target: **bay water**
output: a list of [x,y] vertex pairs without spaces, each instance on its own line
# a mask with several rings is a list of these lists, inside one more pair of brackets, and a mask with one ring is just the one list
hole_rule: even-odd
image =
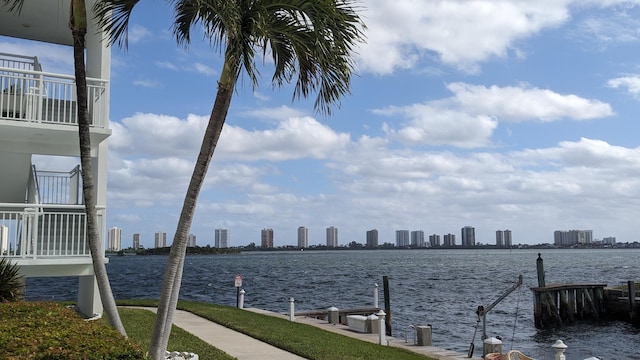
[[[235,275],[242,275],[246,307],[255,307],[282,313],[288,312],[290,297],[295,299],[296,311],[323,309],[330,307],[347,308],[374,306],[374,285],[379,284],[379,305],[383,306],[383,276],[389,276],[391,316],[394,337],[404,338],[411,325],[431,325],[433,329],[433,342],[435,346],[467,353],[477,324],[476,308],[481,305],[486,307],[517,282],[519,274],[523,275],[524,283],[487,314],[487,336],[501,336],[504,350],[517,349],[537,359],[552,359],[554,354],[550,346],[559,338],[568,345],[567,359],[585,359],[593,356],[603,359],[640,359],[640,329],[623,322],[583,323],[551,331],[535,329],[533,317],[533,296],[529,288],[537,286],[536,261],[538,251],[543,255],[547,283],[604,283],[610,286],[626,284],[627,280],[640,281],[640,250],[632,249],[475,250],[365,250],[245,252],[238,254],[207,256],[189,255],[185,261],[181,298],[191,300],[236,306]],[[107,267],[115,298],[159,298],[167,256],[112,256]],[[44,279],[27,280],[27,300],[74,300],[76,296],[77,278]],[[476,355],[482,352],[482,323],[475,338]]]

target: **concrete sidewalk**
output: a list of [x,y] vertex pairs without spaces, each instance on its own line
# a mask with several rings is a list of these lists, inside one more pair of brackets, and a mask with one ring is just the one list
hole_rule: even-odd
[[[304,360],[304,358],[288,352],[243,334],[230,329],[186,311],[176,310],[173,320],[173,324],[196,336],[215,347],[240,360]],[[132,307],[147,310],[155,312],[157,308],[137,307]],[[185,352],[190,349],[184,349]]]

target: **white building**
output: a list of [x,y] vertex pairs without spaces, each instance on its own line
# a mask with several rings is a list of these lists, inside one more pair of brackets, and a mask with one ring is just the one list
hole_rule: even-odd
[[[70,47],[74,44],[68,24],[70,0],[25,0],[20,15],[10,13],[7,6],[0,7],[0,35],[32,42],[34,46],[22,47],[34,53],[10,54],[0,52],[0,147],[0,169],[12,169],[0,172],[0,206],[3,210],[0,225],[8,227],[8,257],[19,266],[21,274],[26,277],[78,276],[78,305],[81,312],[88,315],[103,313],[87,241],[86,218],[81,188],[80,168],[33,168],[33,156],[44,159],[48,156],[66,157],[72,162],[79,164],[78,120],[74,73],[52,73],[52,68],[38,61],[39,51],[48,51],[47,47],[37,45],[47,43]],[[99,249],[105,250],[107,170],[107,140],[111,133],[109,126],[109,112],[110,50],[91,13],[96,0],[86,0],[88,24],[85,46],[89,117],[92,125],[90,130],[92,165],[98,215]]]
[[196,245],[196,235],[191,233],[192,234],[189,234],[187,241],[187,247],[195,247]]
[[230,233],[229,229],[215,229],[215,248],[228,248],[230,243]]
[[408,230],[396,230],[396,246],[399,247],[406,247],[410,245],[410,231]]
[[138,233],[134,233],[133,236],[132,248],[135,250],[141,249],[140,248],[140,234]]
[[424,232],[423,230],[417,230],[415,231],[411,231],[411,246],[420,248],[426,246]]
[[304,227],[305,226],[300,226],[297,231],[297,238],[298,248],[306,248],[309,246],[308,243],[308,228]]
[[326,229],[326,246],[329,247],[338,247],[338,230],[335,226],[331,226]]
[[122,229],[121,229],[117,227],[111,227],[113,228],[109,228],[108,235],[108,240],[107,251],[114,251],[116,252],[121,250],[121,243]]
[[462,246],[465,247],[472,247],[476,245],[475,234],[475,228],[471,226],[466,226],[461,229],[461,236]]
[[166,240],[166,232],[159,231],[155,233],[154,240],[154,244],[155,248],[162,248],[167,247]]

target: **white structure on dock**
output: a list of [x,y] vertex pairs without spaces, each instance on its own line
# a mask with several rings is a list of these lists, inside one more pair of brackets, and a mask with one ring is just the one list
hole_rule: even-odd
[[[46,64],[40,64],[36,54],[14,54],[2,53],[0,48],[0,170],[0,226],[7,231],[0,256],[9,258],[19,265],[21,274],[28,277],[78,276],[78,306],[81,312],[88,315],[103,313],[87,240],[86,220],[79,165],[72,169],[41,169],[34,166],[32,160],[34,156],[65,156],[79,163],[79,142],[76,94],[74,73],[62,74],[46,72]],[[107,179],[107,139],[111,133],[109,126],[109,100],[110,50],[102,40],[103,34],[96,27],[92,16],[88,16],[89,24],[86,36],[86,60],[88,103],[91,125],[91,146],[101,248],[104,252]],[[72,36],[68,25],[70,0],[32,0],[25,1],[20,15],[9,13],[7,6],[0,7],[0,35],[30,41],[72,46]],[[96,0],[87,0],[87,10],[92,8]]]

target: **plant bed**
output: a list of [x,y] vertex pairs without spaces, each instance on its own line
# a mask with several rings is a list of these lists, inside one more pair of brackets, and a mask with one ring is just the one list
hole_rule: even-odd
[[126,360],[131,359],[144,359],[144,352],[139,345],[132,342],[104,323],[85,321],[74,311],[58,303],[44,302],[7,302],[0,305],[0,359],[45,359],[49,360],[110,359]]

